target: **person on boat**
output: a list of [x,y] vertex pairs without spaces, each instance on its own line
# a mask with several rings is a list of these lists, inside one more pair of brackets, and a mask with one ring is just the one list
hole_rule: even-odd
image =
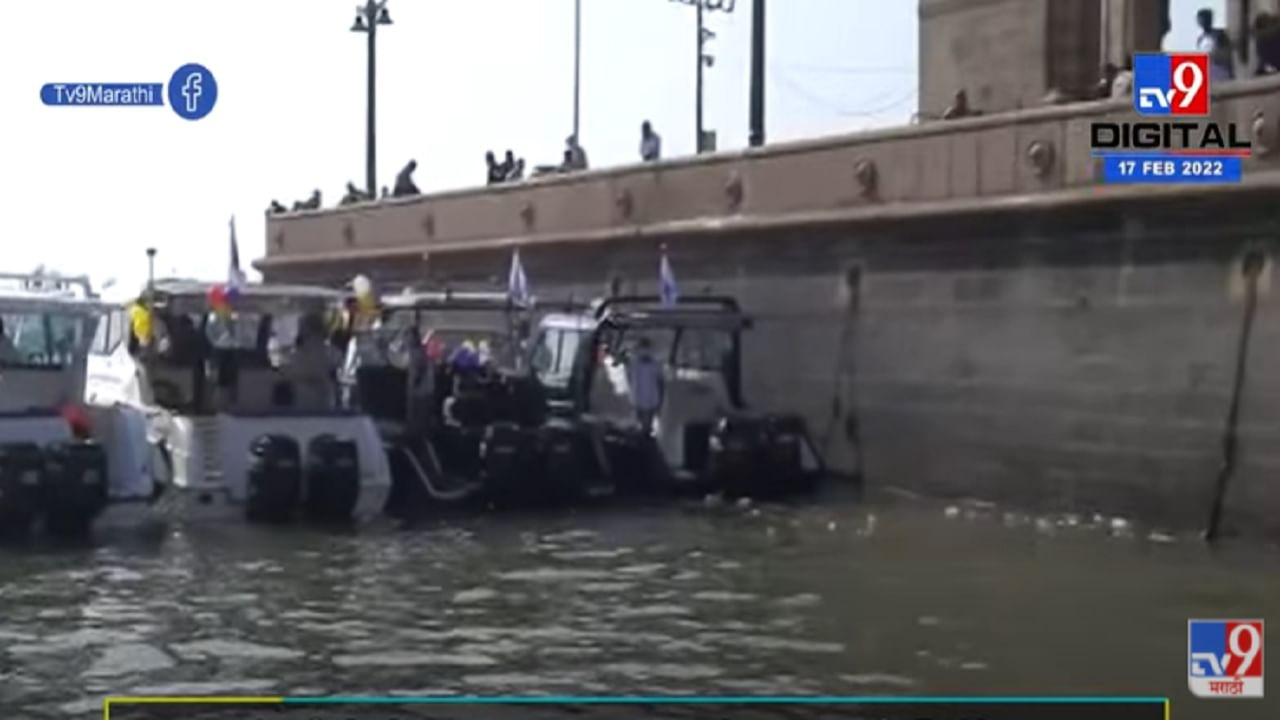
[[473,370],[479,367],[480,361],[476,346],[472,341],[468,339],[462,342],[451,355],[449,359],[449,364],[456,370]]
[[642,336],[638,342],[636,351],[630,359],[627,370],[627,377],[632,403],[639,423],[646,434],[652,434],[654,420],[661,406],[664,392],[664,382],[661,365],[654,356],[651,339]]
[[309,314],[300,321],[294,349],[289,367],[289,374],[298,391],[295,396],[301,398],[304,407],[328,407],[332,400],[332,356],[326,340],[322,318]]
[[23,361],[20,353],[8,335],[3,322],[3,318],[0,318],[0,363],[10,364],[15,363],[19,363]]

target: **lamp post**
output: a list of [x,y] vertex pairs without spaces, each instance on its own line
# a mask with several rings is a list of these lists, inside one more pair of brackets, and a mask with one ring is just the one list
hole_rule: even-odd
[[156,248],[152,247],[146,248],[146,253],[148,260],[148,289],[154,289],[155,276],[154,265],[157,252]]
[[574,0],[574,71],[573,94],[573,136],[576,141],[580,141],[580,101],[581,79],[581,0]]
[[365,5],[357,7],[355,20],[351,28],[352,32],[367,34],[367,122],[366,145],[366,190],[370,198],[377,197],[376,152],[376,47],[377,27],[381,25],[391,25],[392,21],[386,8],[387,0],[366,0]]
[[749,145],[753,147],[765,145],[765,77],[766,0],[752,0],[752,21],[749,128]]
[[731,14],[734,10],[735,0],[672,0],[688,5],[693,5],[695,9],[696,35],[695,78],[695,147],[698,154],[706,150],[704,122],[704,69],[714,67],[714,57],[706,51],[706,43],[715,38],[715,33],[705,27],[705,11],[720,11]]

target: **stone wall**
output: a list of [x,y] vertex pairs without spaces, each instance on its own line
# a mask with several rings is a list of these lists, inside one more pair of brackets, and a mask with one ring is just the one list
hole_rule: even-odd
[[[1246,248],[1272,250],[1280,219],[1265,209],[1275,190],[1243,196],[1218,194],[1199,200],[1128,202],[1093,209],[925,219],[887,224],[664,238],[683,293],[736,293],[758,321],[745,346],[750,399],[763,407],[803,411],[836,468],[862,471],[871,488],[897,486],[935,495],[995,498],[1024,506],[1136,515],[1169,527],[1195,528],[1205,521],[1219,464],[1242,317],[1238,262]],[[1268,291],[1261,301],[1253,332],[1242,422],[1240,466],[1232,485],[1227,517],[1232,527],[1280,535],[1280,306]],[[626,291],[655,292],[659,251],[657,240],[530,247],[521,254],[535,292],[543,298],[598,297],[615,277]],[[429,262],[432,277],[458,288],[502,288],[509,255],[502,249],[438,256]],[[405,265],[362,264],[386,286],[423,278]],[[336,276],[300,275],[286,279],[335,280]]]
[[[1172,527],[1197,528],[1206,518],[1218,469],[1242,316],[1238,259],[1251,246],[1273,252],[1280,225],[1274,206],[1280,175],[1274,154],[1259,153],[1240,186],[1101,187],[1086,147],[1089,121],[1128,114],[1127,102],[1072,106],[591,173],[546,181],[269,219],[269,256],[258,265],[270,279],[337,283],[364,271],[385,287],[407,282],[502,288],[512,247],[519,246],[533,290],[542,298],[595,297],[616,278],[626,290],[654,291],[661,243],[666,245],[685,294],[711,290],[736,294],[759,320],[747,346],[747,388],[757,405],[803,411],[838,469],[861,470],[872,487],[899,486],[939,495],[991,497],[1024,505],[1141,515]],[[1253,327],[1241,423],[1240,463],[1229,494],[1228,519],[1235,528],[1280,532],[1280,312],[1268,289]],[[1224,87],[1215,97],[1215,117],[1246,122],[1260,109],[1273,145],[1279,80],[1261,80]],[[1056,149],[1042,169],[1030,160],[1026,150],[1039,141]]]

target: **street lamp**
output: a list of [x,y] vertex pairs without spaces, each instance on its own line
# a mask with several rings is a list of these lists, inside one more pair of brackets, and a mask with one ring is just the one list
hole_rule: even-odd
[[706,44],[716,36],[714,32],[704,26],[704,15],[706,11],[719,11],[732,14],[736,0],[671,0],[695,7],[696,30],[695,85],[695,146],[697,154],[707,150],[706,135],[704,128],[704,69],[714,67],[714,57],[706,51]]
[[386,5],[388,0],[367,0],[363,6],[357,6],[355,20],[351,28],[352,32],[367,34],[367,124],[366,147],[366,187],[369,199],[377,197],[376,149],[376,47],[377,27],[392,24]]
[[155,281],[155,273],[154,269],[155,265],[155,257],[158,251],[153,247],[146,248],[146,253],[148,260],[148,290],[153,292]]

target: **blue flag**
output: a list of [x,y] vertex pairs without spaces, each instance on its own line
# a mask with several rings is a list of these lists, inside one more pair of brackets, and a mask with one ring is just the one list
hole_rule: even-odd
[[661,255],[660,270],[660,279],[659,277],[661,303],[668,306],[677,304],[678,298],[678,290],[675,276],[665,251]]

